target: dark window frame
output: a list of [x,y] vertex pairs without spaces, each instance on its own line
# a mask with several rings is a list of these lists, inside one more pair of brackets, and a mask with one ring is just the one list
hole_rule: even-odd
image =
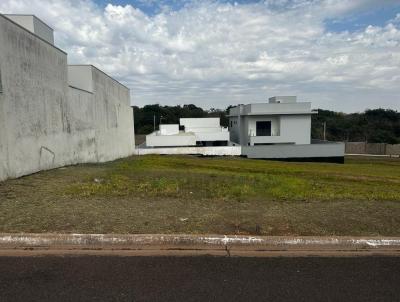
[[271,121],[256,121],[256,136],[272,136],[272,125]]

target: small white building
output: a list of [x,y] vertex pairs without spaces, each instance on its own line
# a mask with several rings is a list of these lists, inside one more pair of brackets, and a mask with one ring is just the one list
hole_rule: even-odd
[[239,105],[230,109],[229,116],[229,122],[230,140],[243,146],[267,145],[276,144],[311,144],[311,115],[317,112],[312,111],[310,102],[297,102],[296,96],[277,96],[269,99],[269,103],[258,103],[243,105]]
[[[180,124],[161,124],[158,130],[146,136],[146,147],[168,147],[191,146],[227,146],[230,138],[228,128],[220,127],[220,118],[180,118]],[[184,128],[181,131],[180,128]]]

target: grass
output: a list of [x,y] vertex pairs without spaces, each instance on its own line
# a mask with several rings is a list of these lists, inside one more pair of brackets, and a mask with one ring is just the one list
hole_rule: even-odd
[[291,163],[233,158],[203,158],[188,156],[139,156],[98,165],[84,165],[62,168],[0,183],[0,232],[71,232],[94,233],[204,233],[282,235],[377,235],[400,236],[400,160],[396,158],[369,158],[347,157],[344,165],[316,163]]

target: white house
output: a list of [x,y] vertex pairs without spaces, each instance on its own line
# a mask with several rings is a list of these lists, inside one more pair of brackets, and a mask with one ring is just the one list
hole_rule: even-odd
[[[220,118],[180,118],[180,124],[161,124],[158,131],[156,131],[146,136],[146,147],[168,147],[191,146],[227,146],[230,138],[228,129],[220,126]],[[180,127],[184,129],[180,131]]]
[[280,144],[311,144],[311,115],[317,113],[311,110],[311,102],[297,102],[296,96],[277,96],[269,99],[269,103],[257,103],[245,105],[239,105],[230,109],[229,116],[229,123],[230,137],[231,141],[239,144],[245,146]]

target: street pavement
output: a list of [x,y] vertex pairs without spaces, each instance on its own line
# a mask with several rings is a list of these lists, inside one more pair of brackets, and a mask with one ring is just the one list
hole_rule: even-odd
[[357,257],[239,257],[199,256],[179,257],[175,256],[139,257],[116,256],[48,255],[33,257],[29,256],[19,257],[10,256],[0,257],[0,301],[158,301],[325,301],[391,301],[400,301],[400,257],[379,256]]

